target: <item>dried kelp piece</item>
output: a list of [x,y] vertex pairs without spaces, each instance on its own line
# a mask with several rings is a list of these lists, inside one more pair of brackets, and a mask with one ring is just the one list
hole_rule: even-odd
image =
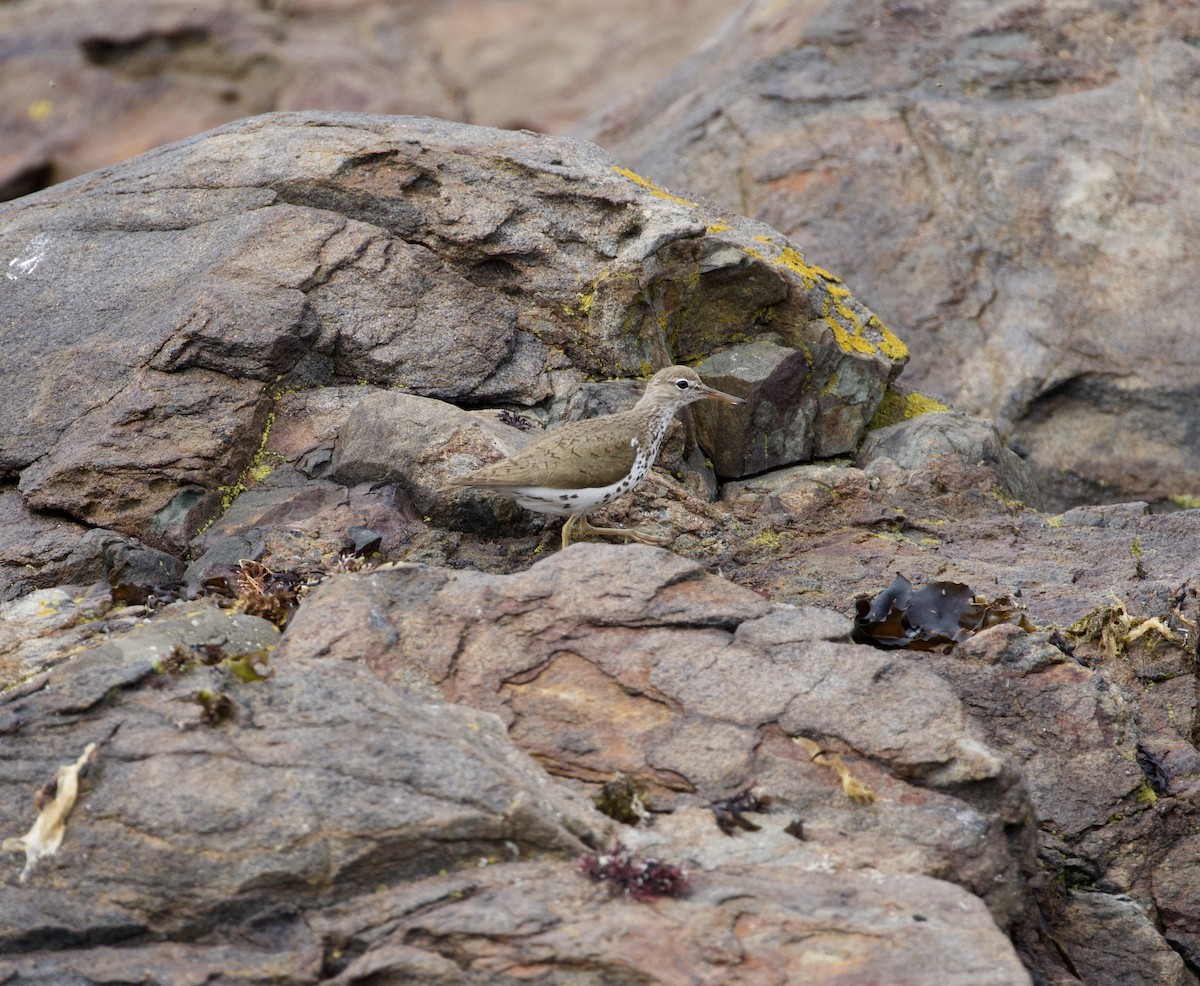
[[502,423],[522,431],[528,431],[534,426],[529,420],[506,409],[501,409],[497,415],[497,419]]
[[968,631],[975,632],[1005,623],[1014,623],[1027,632],[1034,632],[1038,628],[1028,619],[1023,607],[1016,603],[1007,595],[998,597],[991,601],[980,595],[975,595],[972,599],[970,608],[960,617],[960,624]]
[[770,797],[755,791],[756,785],[752,784],[746,789],[731,797],[710,802],[707,806],[714,814],[717,825],[724,834],[732,836],[736,827],[746,831],[759,831],[762,827],[745,817],[745,813],[750,812],[758,813],[764,811],[770,803]]
[[25,882],[39,860],[57,853],[64,837],[66,820],[77,799],[80,776],[97,747],[97,743],[89,743],[76,763],[59,767],[53,786],[47,785],[37,791],[34,802],[40,806],[40,813],[28,833],[24,836],[5,839],[0,847],[6,851],[25,852],[26,863],[19,877],[21,883]]
[[964,639],[968,635],[958,624],[957,615],[971,600],[970,588],[962,584],[946,582],[931,583],[916,591],[903,575],[897,574],[891,584],[869,602],[864,596],[856,600],[856,613],[853,636],[857,641],[887,648],[913,647],[919,649],[927,649]]
[[813,740],[806,737],[793,737],[793,741],[809,752],[812,763],[831,768],[839,777],[844,792],[854,803],[863,804],[877,801],[878,797],[872,789],[854,777],[839,754],[830,754]]
[[897,574],[892,583],[872,599],[864,596],[857,598],[852,640],[886,649],[907,648],[921,650],[948,649],[980,630],[1006,622],[1015,622],[1028,632],[1035,629],[1015,602],[1006,595],[991,601],[975,594],[964,584],[945,581],[931,582],[916,590],[904,576]]

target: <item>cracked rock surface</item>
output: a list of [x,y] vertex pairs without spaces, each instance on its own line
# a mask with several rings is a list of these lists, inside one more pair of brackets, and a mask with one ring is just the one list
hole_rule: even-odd
[[[907,359],[901,342],[831,273],[774,230],[624,170],[588,143],[415,119],[303,112],[244,120],[0,208],[0,258],[6,256],[0,424],[0,837],[30,842],[60,771],[96,743],[59,848],[23,871],[16,851],[0,878],[0,982],[441,983],[929,983],[1057,986],[1197,982],[1196,820],[1200,802],[1197,511],[1157,513],[1142,501],[1041,512],[1058,495],[988,420],[933,406],[892,383]],[[565,422],[628,406],[649,368],[683,358],[746,405],[681,413],[646,484],[596,518],[661,534],[671,549],[585,541],[559,551],[559,523],[444,482]],[[857,598],[877,595],[899,573],[918,584],[954,581],[1015,615],[949,648],[882,650],[850,641]],[[687,894],[653,896],[637,878],[649,870]]]
[[1028,458],[1058,510],[1080,503],[1193,497],[1200,484],[1196,455],[1198,337],[1189,314],[1198,306],[1196,237],[1199,110],[1193,95],[1200,68],[1196,45],[1200,14],[1195,5],[1121,3],[1105,8],[1046,0],[954,5],[848,0],[783,3],[753,0],[742,5],[712,40],[651,93],[621,99],[576,129],[654,180],[694,192],[773,226],[825,259],[919,353],[905,379],[916,387],[990,421]]
[[[764,424],[796,438],[750,460],[727,457],[735,473],[853,448],[906,357],[902,344],[839,284],[769,229],[670,195],[615,167],[598,148],[583,142],[474,128],[427,119],[308,113],[245,120],[5,207],[0,254],[32,259],[5,280],[10,344],[0,350],[0,373],[24,384],[0,398],[0,479],[16,478],[26,506],[126,534],[175,554],[238,493],[284,391],[352,383],[394,386],[419,396],[464,402],[528,405],[568,399],[585,377],[635,377],[701,344],[707,352],[747,336],[767,335],[808,361],[799,413],[774,401],[733,364],[757,417],[737,417],[709,407],[696,411],[708,445],[750,446]],[[70,350],[75,370],[49,355]],[[697,308],[723,313],[721,319],[697,318]]]

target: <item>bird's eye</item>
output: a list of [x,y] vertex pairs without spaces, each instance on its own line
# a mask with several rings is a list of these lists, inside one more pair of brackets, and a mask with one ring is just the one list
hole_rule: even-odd
[[681,378],[676,380],[676,386],[681,390],[685,390],[689,389],[690,385],[689,381],[683,378]]

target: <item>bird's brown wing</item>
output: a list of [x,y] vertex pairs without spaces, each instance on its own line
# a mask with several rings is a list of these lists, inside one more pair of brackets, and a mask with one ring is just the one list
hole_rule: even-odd
[[637,451],[632,442],[637,433],[636,423],[619,421],[620,414],[572,423],[545,435],[513,456],[457,478],[452,485],[488,487],[542,486],[556,488],[584,488],[603,487],[618,481],[630,472]]

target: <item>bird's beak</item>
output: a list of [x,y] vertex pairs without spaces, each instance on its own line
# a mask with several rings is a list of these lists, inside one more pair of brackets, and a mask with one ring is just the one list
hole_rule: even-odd
[[744,399],[722,392],[706,386],[702,386],[701,392],[704,397],[732,405],[739,405],[745,403]]

